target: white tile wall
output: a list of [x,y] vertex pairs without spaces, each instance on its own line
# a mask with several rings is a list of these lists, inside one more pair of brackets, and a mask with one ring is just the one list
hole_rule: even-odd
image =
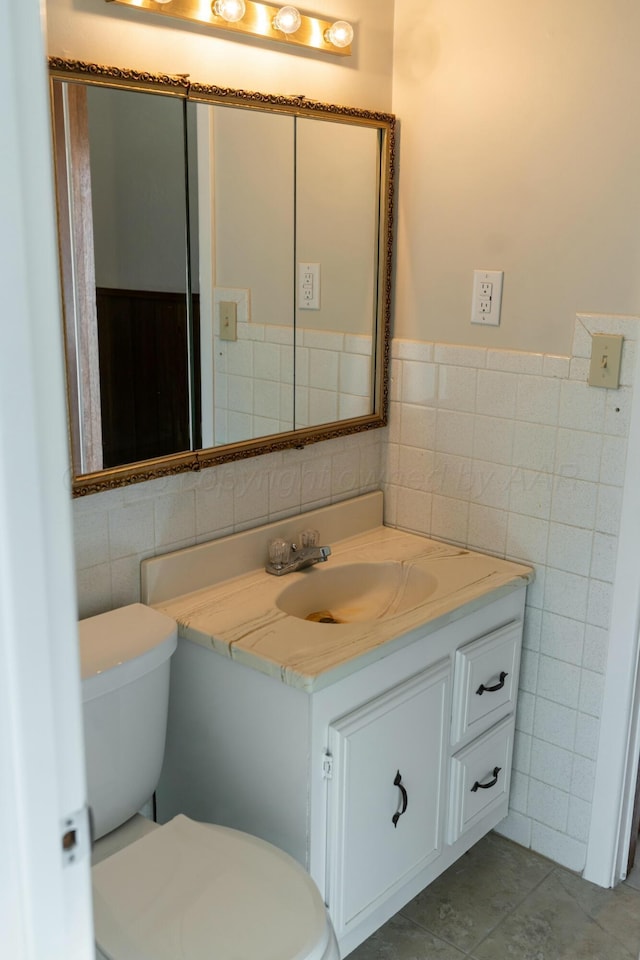
[[[392,408],[384,476],[386,522],[535,565],[537,578],[528,592],[516,741],[516,762],[510,815],[501,827],[505,834],[576,870],[583,868],[589,827],[618,534],[638,317],[577,316],[572,357],[565,357],[402,341],[393,342]],[[624,334],[621,389],[612,391],[589,387],[585,381],[593,331]]]
[[[534,564],[537,578],[528,591],[521,687],[516,725],[515,770],[511,812],[500,828],[506,835],[577,871],[583,868],[588,834],[608,641],[608,622],[616,555],[638,318],[578,316],[572,358],[397,340],[393,345],[390,428],[172,478],[157,480],[73,501],[80,615],[87,616],[139,598],[139,563],[143,557],[250,527],[384,485],[386,523]],[[590,332],[616,332],[625,335],[622,388],[616,392],[590,388],[582,380],[590,348]],[[273,350],[257,361],[248,341],[246,364],[274,373],[278,362]],[[358,382],[364,368],[352,358],[336,370]],[[219,377],[228,396],[230,376],[242,376],[249,369],[235,363]],[[325,342],[312,337],[300,349],[307,358]],[[363,355],[360,338],[347,338],[353,356]],[[279,346],[292,350],[278,327]]]
[[[370,412],[372,337],[311,330],[298,331],[295,340],[291,325],[268,325],[249,322],[246,312],[239,311],[236,341],[224,341],[216,334],[214,338],[215,370],[216,443],[229,443],[288,430],[297,427],[310,426],[345,418],[364,415]],[[294,407],[294,348],[295,352],[295,412]]]
[[384,431],[373,431],[307,446],[304,450],[291,450],[211,468],[200,472],[147,482],[73,500],[79,617],[86,617],[140,599],[140,561],[146,557],[221,536],[379,488]]

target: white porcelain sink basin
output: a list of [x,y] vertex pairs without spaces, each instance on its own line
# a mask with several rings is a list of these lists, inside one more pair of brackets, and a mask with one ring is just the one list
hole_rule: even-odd
[[390,618],[413,608],[426,600],[437,589],[438,581],[431,573],[396,561],[344,564],[339,566],[317,565],[303,572],[300,578],[283,589],[275,600],[278,608],[291,616],[322,623],[340,623],[363,622]]

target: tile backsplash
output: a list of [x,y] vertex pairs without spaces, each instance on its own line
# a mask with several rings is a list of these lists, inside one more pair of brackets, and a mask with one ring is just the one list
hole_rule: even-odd
[[[297,331],[295,337],[292,326],[262,324],[239,319],[237,325],[237,341],[221,340],[217,332],[214,341],[215,363],[215,434],[218,443],[231,443],[269,434],[369,414],[372,389],[372,337],[307,329]],[[296,382],[294,387],[294,352]]]
[[[506,835],[577,871],[583,868],[589,831],[602,698],[639,318],[583,315],[576,318],[572,355],[567,357],[402,340],[393,343],[391,412],[388,428],[170,478],[157,480],[73,501],[80,617],[139,599],[139,564],[143,558],[281,518],[377,488],[385,489],[385,523],[536,566],[536,579],[528,593],[510,815],[500,828]],[[625,336],[620,390],[602,390],[585,384],[593,332],[620,333]]]
[[86,617],[140,599],[140,561],[145,558],[289,516],[379,488],[380,484],[383,431],[377,430],[311,445],[302,450],[291,450],[231,463],[199,472],[150,481],[73,500],[79,617]]
[[[392,409],[384,459],[385,523],[508,558],[530,562],[536,569],[536,580],[528,592],[510,814],[500,828],[506,835],[577,871],[583,869],[589,830],[619,526],[639,318],[583,315],[576,318],[572,357],[566,357],[398,340],[393,345]],[[592,332],[619,333],[625,336],[620,390],[591,388],[586,384]]]

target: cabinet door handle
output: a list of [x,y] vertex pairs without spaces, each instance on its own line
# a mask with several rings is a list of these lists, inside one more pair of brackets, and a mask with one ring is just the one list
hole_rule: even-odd
[[482,683],[476,691],[476,695],[481,695],[485,692],[496,692],[504,687],[505,680],[509,673],[502,671],[499,676],[499,682],[492,686],[486,686]]
[[406,790],[401,781],[401,775],[399,769],[393,782],[395,787],[396,785],[401,792],[402,800],[402,808],[393,815],[392,820],[395,829],[396,828],[400,817],[405,813],[408,805],[408,795]]
[[501,768],[496,766],[493,770],[492,775],[493,779],[488,782],[484,784],[477,781],[474,784],[471,789],[471,792],[477,792],[478,789],[489,789],[493,787],[497,784],[499,772],[501,771]]

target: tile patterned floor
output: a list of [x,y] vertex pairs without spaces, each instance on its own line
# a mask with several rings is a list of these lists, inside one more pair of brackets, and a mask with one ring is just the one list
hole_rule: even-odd
[[546,859],[495,834],[490,834],[350,955],[350,960],[518,960],[638,960],[640,949],[640,867],[614,890],[606,890],[589,883]]

